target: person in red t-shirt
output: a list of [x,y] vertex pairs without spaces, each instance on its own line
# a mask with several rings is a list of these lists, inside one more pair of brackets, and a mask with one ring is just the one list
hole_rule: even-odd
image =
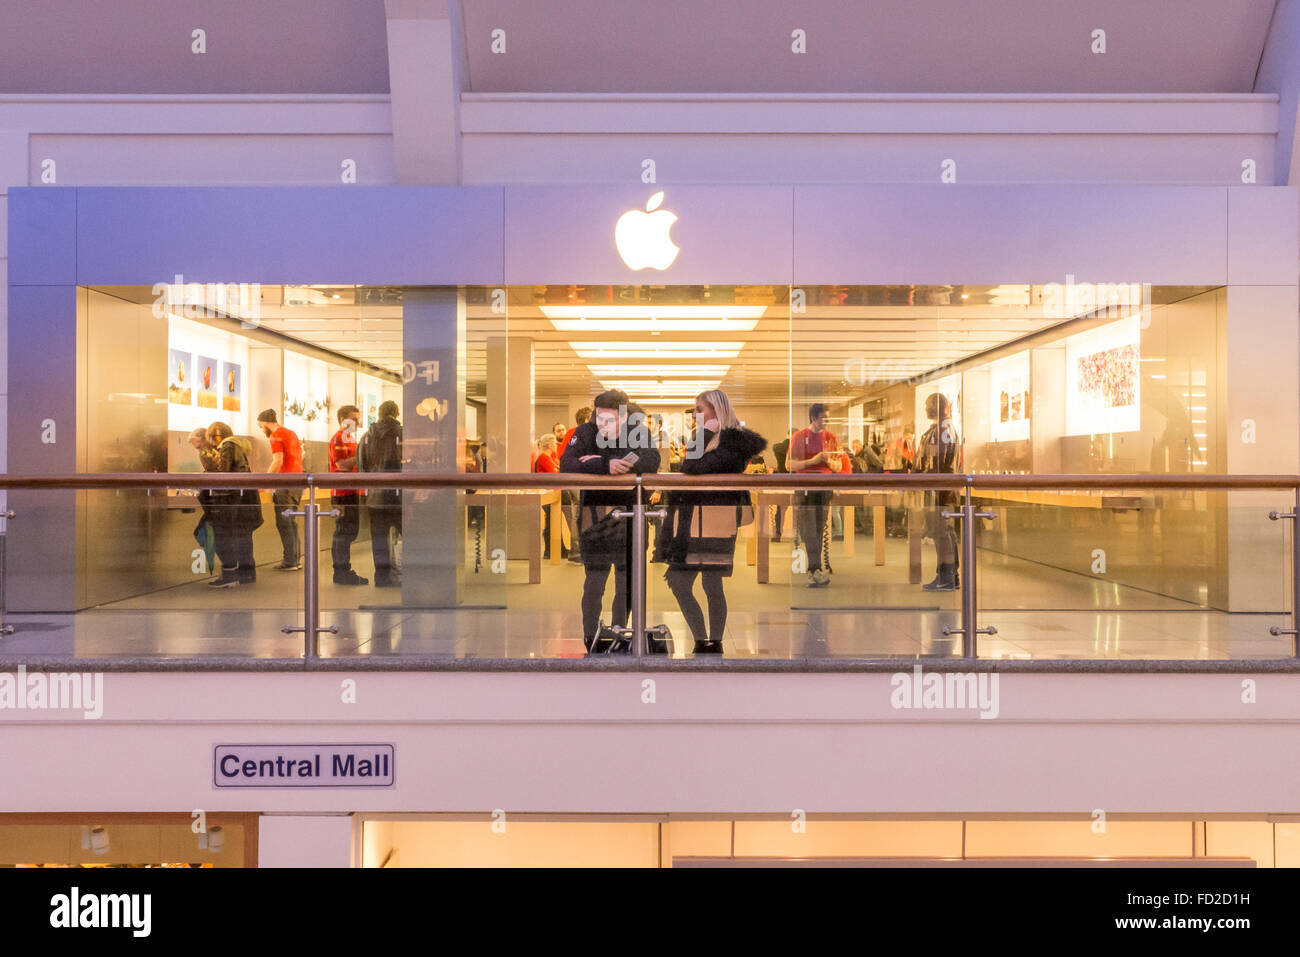
[[[359,532],[360,504],[360,491],[355,489],[335,489],[332,496],[333,508],[340,512],[336,518],[332,543],[333,583],[343,585],[366,585],[369,581],[352,570],[349,551]],[[360,410],[355,405],[345,405],[338,410],[337,417],[341,428],[331,438],[328,450],[329,468],[331,472],[357,472],[357,430],[360,419]]]
[[[558,473],[560,469],[558,445],[555,433],[544,433],[538,440],[533,469],[535,473]],[[551,529],[551,509],[549,505],[543,505],[543,559],[550,560]],[[569,549],[563,543],[565,537],[562,533],[562,558],[567,557]]]
[[[270,473],[303,473],[303,456],[301,443],[295,432],[277,424],[277,415],[273,409],[267,409],[258,416],[257,424],[270,442],[272,454]],[[298,510],[302,491],[298,489],[283,488],[274,490],[272,495],[276,524],[282,543],[283,561],[274,567],[279,570],[297,570],[302,568],[302,553],[300,537],[295,517],[282,515],[285,510]]]
[[[788,472],[811,474],[826,474],[846,471],[847,457],[840,449],[834,435],[825,429],[827,407],[822,403],[814,403],[809,410],[809,426],[792,435],[786,462]],[[826,521],[832,495],[830,489],[812,489],[795,492],[797,528],[807,555],[808,587],[824,587],[830,583],[830,573]]]

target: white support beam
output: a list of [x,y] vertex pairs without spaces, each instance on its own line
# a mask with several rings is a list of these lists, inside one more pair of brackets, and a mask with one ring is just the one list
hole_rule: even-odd
[[397,180],[401,185],[458,185],[461,180],[460,124],[460,96],[466,85],[467,73],[458,0],[384,0],[388,22],[388,47],[394,148]]

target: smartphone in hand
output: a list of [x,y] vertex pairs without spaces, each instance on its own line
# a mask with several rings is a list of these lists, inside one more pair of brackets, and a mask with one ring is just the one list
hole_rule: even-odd
[[630,465],[634,464],[639,460],[639,455],[634,450],[621,457],[626,462]]

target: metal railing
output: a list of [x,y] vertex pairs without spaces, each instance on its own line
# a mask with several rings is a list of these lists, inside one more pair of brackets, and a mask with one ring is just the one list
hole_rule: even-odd
[[[1270,627],[1270,634],[1293,636],[1291,657],[1300,659],[1300,614],[1295,597],[1300,595],[1300,535],[1295,525],[1300,512],[1300,475],[1078,474],[1040,475],[899,473],[707,475],[659,473],[600,476],[574,473],[427,474],[411,473],[150,473],[0,476],[0,489],[49,491],[107,489],[186,490],[249,489],[304,489],[307,497],[301,511],[287,510],[283,514],[304,517],[303,625],[282,628],[283,632],[304,634],[303,655],[307,660],[319,659],[319,634],[338,630],[320,625],[318,519],[337,512],[320,510],[316,492],[334,489],[393,489],[510,492],[587,489],[626,490],[632,493],[632,508],[615,510],[615,516],[632,522],[631,654],[637,658],[646,654],[646,522],[665,513],[647,510],[647,490],[751,491],[867,490],[960,493],[960,506],[942,511],[943,518],[962,522],[961,549],[965,573],[960,580],[960,627],[944,626],[944,635],[962,635],[962,659],[978,658],[978,636],[998,634],[995,627],[978,627],[976,521],[993,519],[996,513],[980,511],[975,501],[981,491],[1028,490],[1293,491],[1296,506],[1289,512],[1268,511],[1270,521],[1291,521],[1291,628]],[[9,510],[6,517],[21,522],[21,515]],[[0,565],[0,596],[4,595],[3,569]]]

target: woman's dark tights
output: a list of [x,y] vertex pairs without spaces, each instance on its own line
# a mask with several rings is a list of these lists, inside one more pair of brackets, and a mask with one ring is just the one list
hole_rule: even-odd
[[[721,572],[671,568],[665,576],[686,620],[694,639],[698,641],[722,641],[727,617],[727,605],[723,587],[723,577]],[[693,592],[694,580],[698,574],[701,578],[709,609],[708,631],[706,635],[704,614]]]

